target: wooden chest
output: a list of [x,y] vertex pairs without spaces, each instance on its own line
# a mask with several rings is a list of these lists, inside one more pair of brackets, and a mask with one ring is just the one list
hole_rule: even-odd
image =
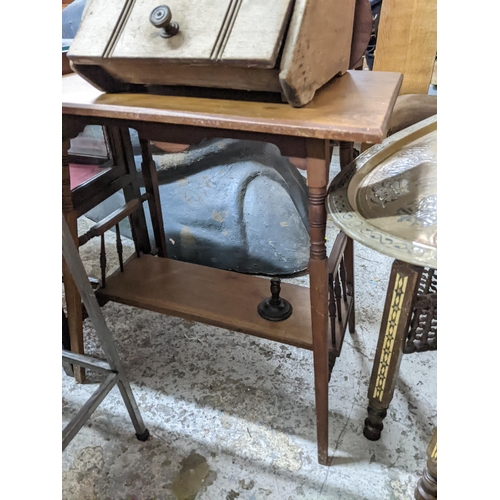
[[196,95],[203,88],[274,93],[293,106],[303,106],[312,100],[317,89],[335,76],[348,70],[353,27],[355,0],[166,0],[168,5],[160,5],[160,0],[87,0],[80,27],[68,53],[73,69],[104,92],[145,92],[152,88],[187,88]]

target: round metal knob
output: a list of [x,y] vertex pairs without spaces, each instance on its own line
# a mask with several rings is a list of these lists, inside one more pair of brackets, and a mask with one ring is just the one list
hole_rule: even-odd
[[151,12],[150,17],[150,21],[155,27],[160,29],[160,35],[165,38],[173,37],[179,30],[179,26],[177,22],[171,22],[172,16],[171,10],[167,5],[162,5],[157,7]]

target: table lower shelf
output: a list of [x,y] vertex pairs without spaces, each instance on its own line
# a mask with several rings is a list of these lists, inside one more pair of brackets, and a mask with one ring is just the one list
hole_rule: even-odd
[[292,304],[293,312],[289,319],[279,322],[272,322],[261,318],[256,309],[261,300],[270,296],[270,282],[266,279],[148,255],[131,258],[125,267],[124,272],[117,271],[106,279],[106,287],[100,289],[96,292],[98,296],[116,302],[236,331],[306,349],[312,349],[311,318],[309,288],[285,283],[281,283],[281,296]]

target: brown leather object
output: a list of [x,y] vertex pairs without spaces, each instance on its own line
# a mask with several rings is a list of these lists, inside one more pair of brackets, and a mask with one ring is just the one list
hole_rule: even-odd
[[370,40],[372,29],[372,14],[369,0],[356,0],[354,19],[353,34],[351,45],[350,63],[348,68],[352,69],[356,68],[361,62],[361,60],[368,46]]
[[389,122],[388,136],[393,134],[420,121],[437,114],[437,96],[424,94],[407,94],[398,96]]

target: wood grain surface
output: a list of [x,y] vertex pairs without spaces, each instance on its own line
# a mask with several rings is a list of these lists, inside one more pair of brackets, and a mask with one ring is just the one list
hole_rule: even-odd
[[437,48],[437,0],[384,0],[382,7],[374,63],[374,71],[397,71],[404,74],[404,79],[400,94],[427,94],[431,80]]
[[312,349],[311,319],[308,288],[284,283],[281,286],[281,296],[292,302],[293,312],[289,319],[281,322],[271,322],[260,317],[257,308],[260,302],[271,295],[269,280],[251,276],[143,254],[140,258],[133,258],[128,262],[124,274],[118,271],[106,279],[106,288],[98,290],[98,296],[121,303],[241,332],[307,349]]
[[282,40],[291,12],[292,0],[252,0],[242,0],[239,9],[223,52],[221,60],[226,64],[235,64],[246,67],[274,68]]
[[115,31],[115,28],[126,3],[126,0],[107,0],[104,2],[100,0],[87,0],[78,31],[74,39],[68,52],[68,56],[71,60],[72,55],[75,54],[82,58],[99,58],[103,56],[109,41]]
[[222,79],[225,83],[225,89],[233,89],[274,92],[281,93],[281,87],[279,82],[277,69],[248,68],[233,66],[223,66],[218,64],[202,65],[178,64],[149,59],[128,59],[115,57],[110,59],[105,59],[98,63],[112,75],[119,79],[125,74],[128,82],[137,84],[146,83],[150,85],[169,85],[173,86],[191,84],[201,87],[220,88]]
[[76,115],[120,119],[128,122],[141,121],[222,129],[344,141],[375,143],[381,142],[386,134],[390,115],[401,84],[402,76],[398,73],[359,71],[350,71],[341,77],[335,78],[319,91],[312,102],[301,108],[294,108],[286,103],[281,104],[170,96],[163,96],[148,94],[103,94],[76,74],[62,75],[62,113],[66,115]]
[[153,9],[162,3],[157,0],[136,0],[118,38],[115,46],[111,53],[111,57],[127,57],[136,59],[147,58],[165,59],[171,61],[190,63],[205,62],[209,61],[224,21],[231,0],[198,0],[194,2],[190,0],[169,0],[167,4],[172,13],[172,21],[179,23],[179,32],[171,38],[163,38],[160,34],[160,30],[152,25],[149,20],[149,16]]
[[301,106],[313,98],[317,89],[340,73],[345,73],[349,67],[355,4],[355,0],[296,0],[283,52],[280,70],[280,81],[283,87],[287,100],[295,106]]

